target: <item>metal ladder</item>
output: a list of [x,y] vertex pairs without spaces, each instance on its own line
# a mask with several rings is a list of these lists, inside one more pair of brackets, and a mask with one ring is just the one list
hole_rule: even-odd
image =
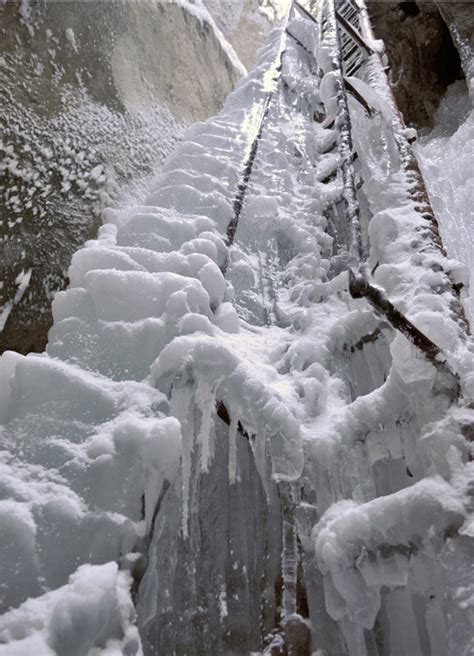
[[[361,235],[358,189],[359,185],[354,170],[354,160],[357,156],[353,149],[351,121],[347,94],[354,96],[370,117],[373,111],[366,99],[361,96],[347,78],[357,75],[368,62],[385,84],[394,114],[394,131],[403,167],[407,174],[406,195],[418,203],[420,218],[431,225],[423,234],[429,245],[445,254],[428,194],[411,145],[405,135],[405,127],[391,90],[382,56],[371,44],[375,40],[363,0],[323,0],[318,18],[297,0],[293,0],[289,14],[296,10],[305,19],[314,22],[320,32],[320,39],[329,38],[333,49],[333,61],[337,84],[337,113],[334,125],[337,131],[336,147],[340,156],[338,171],[343,183],[343,197],[333,208],[336,220],[344,220],[346,235],[344,267],[348,270],[348,291],[354,299],[363,298],[369,301],[374,310],[411,341],[437,369],[449,374],[452,379],[453,400],[460,395],[459,378],[450,369],[440,348],[395,307],[379,287],[372,284],[365,269]],[[298,549],[294,512],[299,500],[290,485],[279,484],[279,494],[283,511],[283,532],[282,577],[285,583],[284,605],[289,615],[297,615],[296,599],[297,577],[294,564]],[[268,94],[263,100],[259,122],[242,169],[233,204],[233,216],[227,228],[227,245],[231,248],[235,240],[238,224],[265,124],[273,94]],[[310,653],[307,631],[300,621],[283,626],[279,634],[284,642],[287,653],[304,656]],[[289,29],[287,20],[283,29],[307,56],[314,57],[310,49]],[[217,406],[217,414],[228,426],[231,422],[230,412],[220,401]],[[239,421],[238,430],[241,437],[249,441],[252,437]],[[460,322],[468,329],[460,301],[457,310]],[[283,48],[278,71],[279,82],[284,52]],[[280,653],[271,651],[271,645],[266,653]],[[457,292],[453,288],[452,293],[458,298]]]

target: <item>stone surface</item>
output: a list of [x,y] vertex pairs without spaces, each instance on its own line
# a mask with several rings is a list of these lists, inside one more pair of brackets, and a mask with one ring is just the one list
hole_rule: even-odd
[[97,232],[102,207],[118,201],[116,190],[120,186],[137,195],[142,178],[155,173],[186,125],[216,113],[240,76],[209,23],[186,11],[181,5],[165,2],[8,2],[0,5],[0,87],[2,139],[0,145],[0,194],[3,200],[0,218],[0,350],[12,349],[24,353],[44,350],[51,319],[50,306],[53,294],[67,284],[67,270],[73,252]]
[[474,7],[473,2],[461,2],[445,1],[437,0],[439,10],[449,29],[454,43],[458,50],[466,79],[469,83],[470,92],[472,99],[474,92]]
[[368,7],[376,36],[384,40],[391,70],[390,76],[397,101],[406,121],[420,127],[431,126],[434,113],[449,84],[463,77],[460,58],[452,39],[449,28],[444,19],[449,14],[453,13],[461,18],[465,14],[470,16],[470,25],[474,25],[474,5],[470,3],[444,3],[426,2],[369,2]]

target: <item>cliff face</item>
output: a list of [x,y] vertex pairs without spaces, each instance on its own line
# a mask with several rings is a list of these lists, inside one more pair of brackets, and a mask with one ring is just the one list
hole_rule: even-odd
[[391,78],[397,101],[406,121],[419,126],[431,126],[436,109],[448,86],[457,80],[473,74],[470,68],[471,53],[474,42],[474,14],[471,3],[463,2],[369,2],[368,6],[374,29],[378,37],[384,40],[391,71]]
[[237,57],[215,26],[210,15],[187,3],[149,2],[91,2],[85,3],[51,2],[31,3],[24,1],[1,4],[0,95],[2,102],[0,158],[0,193],[4,202],[0,211],[0,278],[0,350],[42,351],[51,322],[50,306],[53,294],[67,284],[67,270],[73,253],[98,230],[102,206],[118,201],[117,186],[134,195],[141,179],[155,173],[186,125],[216,113],[244,70]]
[[[216,113],[242,73],[231,48],[213,26],[214,19],[245,65],[250,67],[271,26],[281,16],[286,4],[279,0],[239,0],[230,4],[209,0],[198,3],[181,2],[60,2],[19,0],[0,4],[0,99],[2,103],[0,157],[0,279],[0,352],[9,348],[24,353],[44,350],[51,321],[51,301],[56,291],[65,287],[71,256],[88,239],[94,237],[101,222],[100,213],[104,205],[119,204],[124,195],[139,197],[144,178],[158,174],[161,163],[188,124]],[[474,41],[474,15],[471,2],[368,2],[377,35],[385,41],[395,93],[406,120],[422,127],[431,125],[436,107],[449,84],[464,75],[472,80],[472,49]]]
[[438,0],[437,4],[441,15],[449,28],[454,43],[458,51],[460,58],[462,67],[467,81],[471,97],[474,91],[474,63],[473,59],[474,43],[474,14],[472,2],[442,2]]

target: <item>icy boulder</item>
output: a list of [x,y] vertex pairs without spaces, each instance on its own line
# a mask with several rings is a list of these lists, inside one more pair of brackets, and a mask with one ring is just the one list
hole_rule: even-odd
[[130,656],[140,656],[142,652],[140,638],[134,622],[135,612],[129,592],[130,578],[126,572],[119,572],[116,562],[96,566],[84,565],[71,575],[67,584],[37,598],[28,600],[18,608],[0,616],[0,655],[5,656],[30,656],[34,654],[45,656],[64,655],[72,656],[126,654]]
[[369,629],[373,627],[381,602],[381,588],[391,589],[407,585],[410,571],[410,561],[417,553],[440,549],[443,543],[446,531],[459,528],[464,523],[465,511],[464,504],[454,489],[439,477],[425,479],[404,490],[360,505],[347,500],[334,504],[323,516],[313,531],[314,546],[318,565],[324,576],[324,587],[327,611],[334,619],[339,620],[346,616],[353,622]]

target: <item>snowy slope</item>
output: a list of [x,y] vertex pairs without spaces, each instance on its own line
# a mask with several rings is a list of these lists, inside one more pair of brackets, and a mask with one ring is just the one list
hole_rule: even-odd
[[[474,585],[467,567],[473,538],[468,506],[472,472],[466,438],[473,420],[466,401],[472,391],[472,348],[455,311],[447,274],[460,268],[437,252],[419,253],[413,241],[418,217],[404,194],[400,165],[389,142],[390,115],[380,114],[377,129],[387,130],[386,162],[377,150],[378,140],[353,108],[364,175],[371,268],[394,302],[442,347],[460,380],[463,397],[453,400],[453,378],[434,368],[363,301],[349,297],[345,275],[338,272],[345,248],[333,209],[342,198],[335,128],[330,125],[335,109],[330,47],[302,17],[294,17],[289,28],[318,58],[318,62],[280,32],[273,33],[250,75],[241,81],[216,118],[190,127],[139,206],[106,210],[100,235],[75,254],[69,273],[71,287],[55,297],[47,354],[24,357],[8,352],[0,360],[4,500],[0,502],[2,564],[0,654],[58,653],[245,654],[274,649],[284,638],[295,654],[312,652],[335,654],[469,654],[469,601]],[[236,189],[267,101],[268,110],[233,246],[226,241]],[[320,67],[324,76],[321,85],[313,72]],[[315,111],[327,118],[322,124],[313,119]]]

